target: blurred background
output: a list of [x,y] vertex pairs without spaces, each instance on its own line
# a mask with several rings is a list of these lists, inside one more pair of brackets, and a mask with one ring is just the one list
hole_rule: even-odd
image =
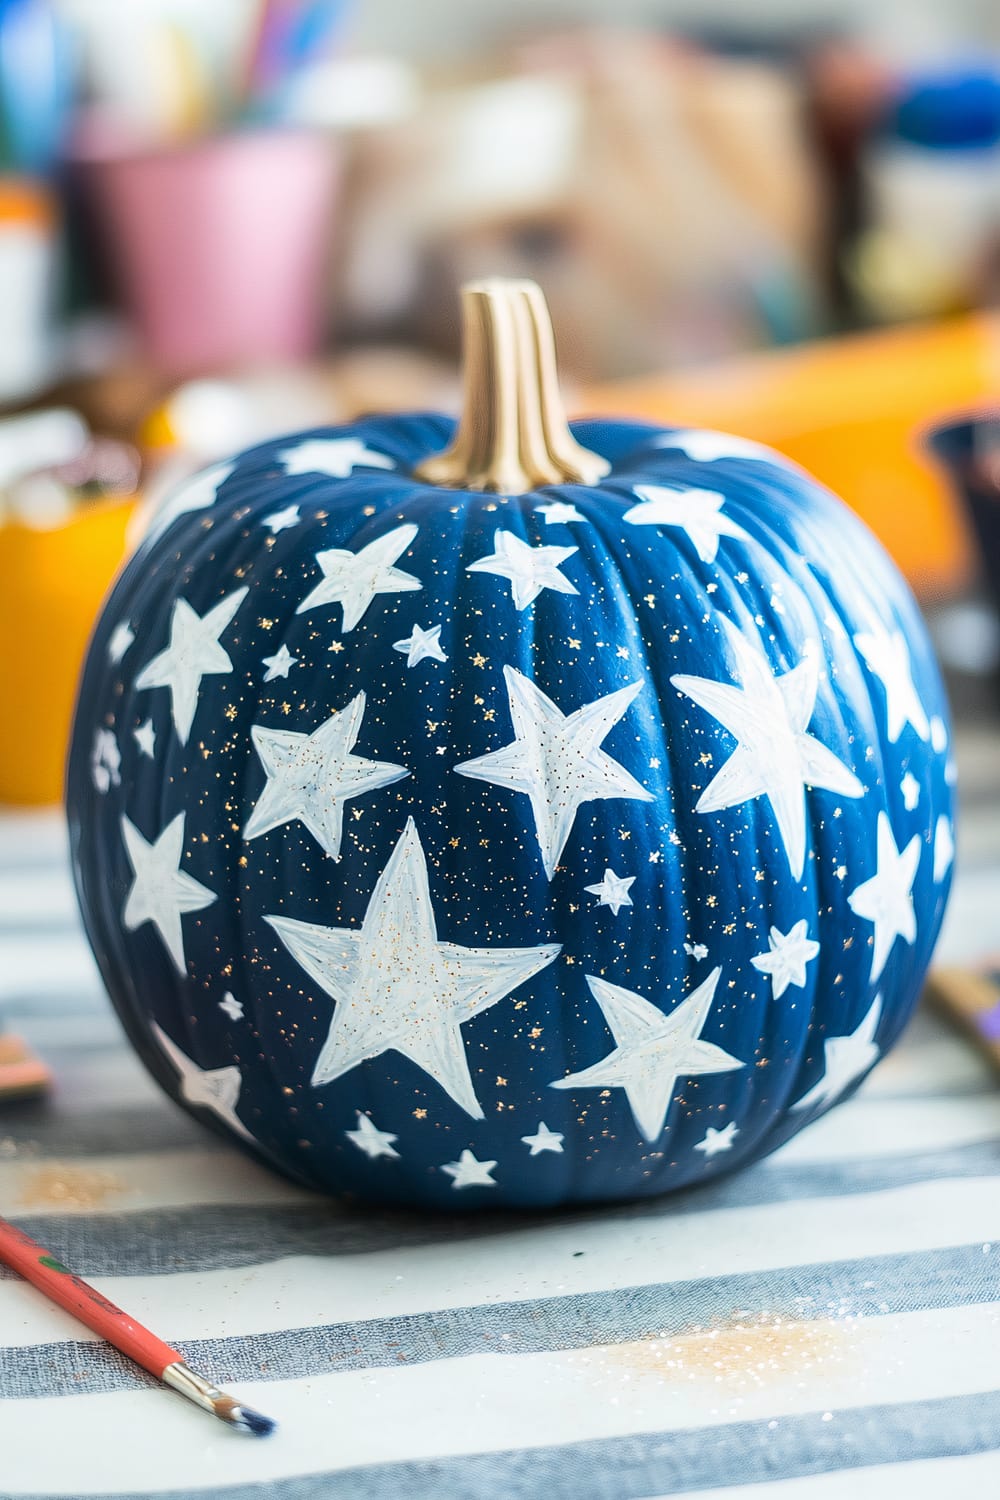
[[[570,406],[719,428],[772,444],[815,472],[871,524],[908,575],[933,628],[961,722],[964,796],[994,807],[1000,774],[997,733],[1000,563],[1000,246],[1000,7],[982,0],[615,0],[360,0],[353,5],[299,0],[0,0],[0,777],[0,803],[58,802],[75,677],[98,603],[146,510],[184,473],[266,436],[371,410],[456,405],[457,283],[476,274],[532,275],[550,299]],[[983,850],[1000,848],[1000,827],[982,825]]]

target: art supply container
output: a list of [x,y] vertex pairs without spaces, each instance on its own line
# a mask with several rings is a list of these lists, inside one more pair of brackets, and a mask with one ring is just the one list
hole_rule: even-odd
[[57,263],[57,215],[52,194],[44,184],[29,178],[0,177],[0,402],[15,401],[28,397],[45,384],[52,372],[53,352],[54,295]]

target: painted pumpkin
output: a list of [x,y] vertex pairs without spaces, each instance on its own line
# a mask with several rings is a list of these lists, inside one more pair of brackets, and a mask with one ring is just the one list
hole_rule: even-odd
[[561,420],[550,331],[537,287],[483,282],[465,289],[467,403],[459,426],[439,415],[375,418],[268,443],[201,473],[174,497],[116,583],[94,637],[80,692],[67,792],[79,898],[100,968],[130,1036],[156,1080],[195,1115],[302,1182],[381,1200],[460,1207],[611,1199],[680,1187],[761,1156],[848,1094],[898,1036],[917,998],[946,903],[953,842],[947,709],[928,641],[909,591],[877,544],[845,507],[770,450],[713,432]]

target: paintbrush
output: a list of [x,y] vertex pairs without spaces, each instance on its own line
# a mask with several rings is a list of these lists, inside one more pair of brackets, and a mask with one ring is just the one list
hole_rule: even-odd
[[180,1353],[156,1337],[68,1269],[22,1231],[0,1217],[0,1259],[106,1341],[183,1396],[237,1430],[264,1437],[275,1428],[274,1421],[241,1403],[188,1366]]

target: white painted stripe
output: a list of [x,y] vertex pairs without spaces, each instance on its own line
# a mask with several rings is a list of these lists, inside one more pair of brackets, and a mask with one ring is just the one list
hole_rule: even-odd
[[7,1402],[0,1416],[5,1475],[16,1475],[11,1492],[71,1495],[191,1488],[203,1490],[377,1463],[534,1447],[642,1433],[706,1427],[816,1412],[817,1425],[828,1412],[833,1433],[839,1411],[890,1401],[899,1403],[988,1391],[1000,1384],[1000,1318],[994,1306],[972,1306],[811,1328],[794,1324],[781,1338],[766,1334],[741,1355],[730,1339],[720,1369],[713,1349],[701,1334],[660,1347],[654,1343],[511,1357],[483,1354],[418,1366],[339,1374],[298,1381],[241,1384],[239,1396],[279,1420],[278,1432],[266,1443],[242,1443],[166,1392],[149,1391]]
[[[771,1269],[975,1244],[995,1246],[990,1252],[1000,1265],[1000,1194],[996,1179],[941,1180],[872,1194],[824,1200],[822,1214],[806,1213],[798,1202],[709,1211],[699,1215],[628,1221],[597,1216],[582,1224],[545,1223],[534,1228],[463,1241],[330,1257],[291,1257],[241,1269],[153,1276],[91,1278],[101,1292],[173,1340],[238,1336],[345,1321],[402,1316],[458,1307],[518,1302],[629,1287],[755,1273]],[[88,1336],[85,1330],[16,1281],[0,1282],[0,1344],[20,1346]],[[984,1256],[984,1274],[993,1263]]]
[[0,1212],[8,1217],[133,1212],[204,1205],[317,1203],[317,1197],[252,1162],[235,1149],[212,1149],[121,1155],[101,1155],[62,1163],[49,1159],[27,1157],[14,1161],[0,1160]]
[[772,1157],[776,1164],[826,1163],[854,1159],[919,1155],[926,1151],[936,1151],[1000,1138],[1000,1092],[982,1096],[911,1099],[884,1099],[861,1096],[842,1106],[836,1107],[793,1137]]
[[[984,1500],[1000,1492],[1000,1451],[949,1458],[925,1460],[873,1467],[840,1469],[827,1473],[750,1485],[685,1492],[685,1500],[843,1500],[848,1493],[852,1500],[886,1500],[889,1495],[913,1500]],[[664,1495],[645,1500],[668,1500]]]

